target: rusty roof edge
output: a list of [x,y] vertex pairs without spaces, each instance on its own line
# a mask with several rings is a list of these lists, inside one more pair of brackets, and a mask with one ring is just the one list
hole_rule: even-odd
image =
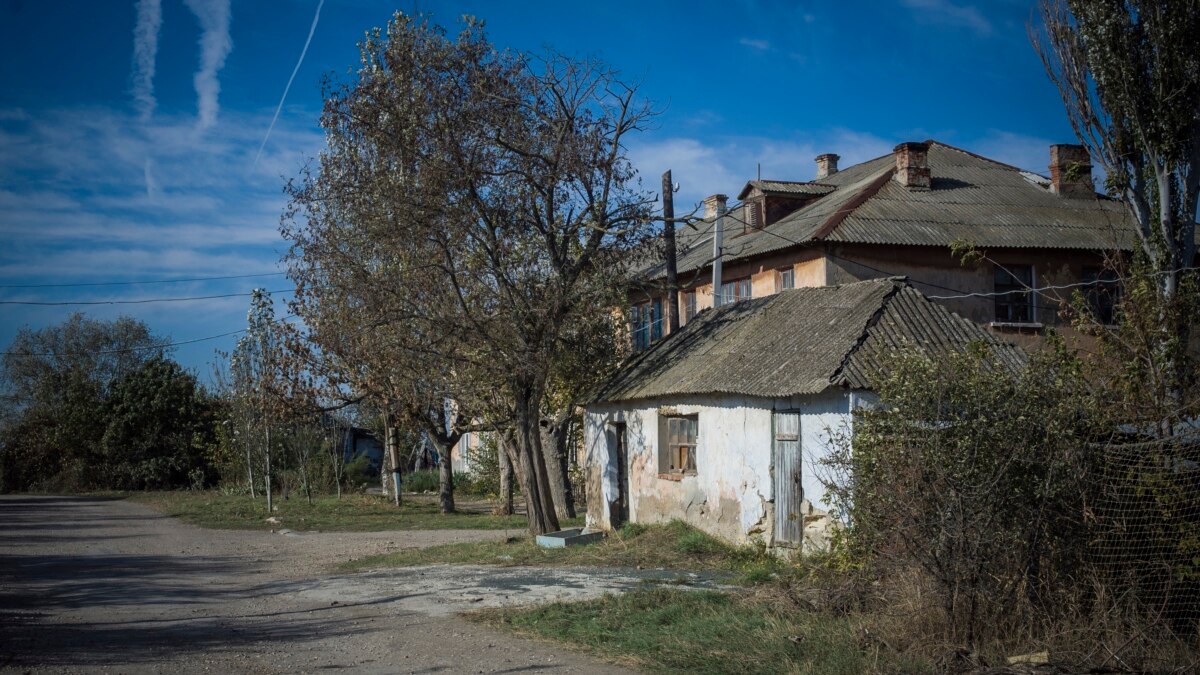
[[852,357],[862,346],[870,334],[871,329],[875,326],[886,311],[890,303],[903,288],[910,286],[908,278],[903,276],[886,278],[892,282],[892,288],[884,295],[876,309],[868,319],[854,343],[846,353],[837,367],[829,377],[829,384],[846,386],[847,382],[843,374]]
[[851,213],[876,194],[891,179],[895,172],[895,167],[891,166],[873,181],[866,186],[843,206],[834,212],[811,237],[812,240],[822,240],[835,230]]

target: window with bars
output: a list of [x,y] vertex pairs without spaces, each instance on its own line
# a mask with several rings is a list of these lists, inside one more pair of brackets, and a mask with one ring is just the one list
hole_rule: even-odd
[[697,303],[697,294],[694,289],[683,294],[683,322],[686,323],[692,319],[696,315],[698,310]]
[[751,284],[751,280],[748,276],[743,278],[729,281],[722,284],[722,303],[725,304],[746,300],[752,298]]
[[994,276],[995,306],[995,321],[1006,323],[1032,323],[1036,321],[1034,307],[1034,295],[1029,289],[1033,287],[1034,278],[1032,265],[1009,265],[1004,267],[996,266]]
[[669,415],[661,418],[660,430],[659,473],[668,474],[696,474],[696,455],[698,428],[698,415]]

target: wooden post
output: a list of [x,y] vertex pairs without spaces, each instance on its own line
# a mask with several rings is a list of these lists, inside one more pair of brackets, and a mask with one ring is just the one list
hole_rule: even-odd
[[395,428],[392,416],[388,415],[385,421],[385,449],[388,454],[388,458],[392,465],[392,479],[395,505],[400,508],[402,501],[402,469],[400,461],[398,430]]
[[673,186],[671,170],[667,170],[662,177],[662,191],[664,226],[663,233],[665,244],[666,265],[667,303],[668,334],[676,332],[679,327],[679,304],[677,276],[677,258],[673,202]]

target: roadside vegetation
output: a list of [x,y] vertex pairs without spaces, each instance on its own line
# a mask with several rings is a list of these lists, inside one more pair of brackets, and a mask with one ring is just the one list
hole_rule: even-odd
[[713,591],[652,588],[575,603],[558,603],[527,609],[493,609],[467,615],[469,619],[490,626],[511,630],[518,635],[566,642],[585,651],[652,672],[699,673],[805,673],[837,675],[856,675],[869,672],[928,673],[932,668],[928,661],[892,653],[884,644],[863,631],[861,622],[851,617],[838,617],[799,608],[771,593],[726,593]]
[[288,500],[276,499],[273,523],[267,520],[259,500],[243,494],[226,494],[216,491],[130,492],[129,498],[152,507],[167,515],[201,527],[224,529],[267,530],[289,529],[299,531],[365,531],[455,529],[489,529],[523,531],[526,526],[524,516],[496,516],[486,512],[459,511],[452,514],[442,514],[433,498],[409,496],[399,508],[386,497],[378,495],[344,494],[341,498],[331,495],[315,496],[311,503],[297,494]]
[[582,566],[662,569],[701,572],[729,572],[731,581],[755,583],[770,579],[785,566],[760,547],[731,545],[679,521],[663,525],[630,524],[596,544],[551,549],[541,548],[529,536],[513,537],[503,542],[474,542],[400,551],[349,561],[340,567],[347,571],[446,563],[510,566]]

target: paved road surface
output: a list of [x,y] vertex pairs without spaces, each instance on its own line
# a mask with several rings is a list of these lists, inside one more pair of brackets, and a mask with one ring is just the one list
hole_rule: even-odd
[[102,498],[0,497],[0,670],[47,672],[325,672],[406,673],[548,672],[613,673],[629,671],[544,643],[519,639],[465,622],[454,615],[458,610],[558,598],[586,597],[635,585],[644,574],[439,566],[335,576],[328,571],[338,561],[402,547],[503,537],[503,532],[453,531],[313,534],[302,536],[197,529],[133,503]]

